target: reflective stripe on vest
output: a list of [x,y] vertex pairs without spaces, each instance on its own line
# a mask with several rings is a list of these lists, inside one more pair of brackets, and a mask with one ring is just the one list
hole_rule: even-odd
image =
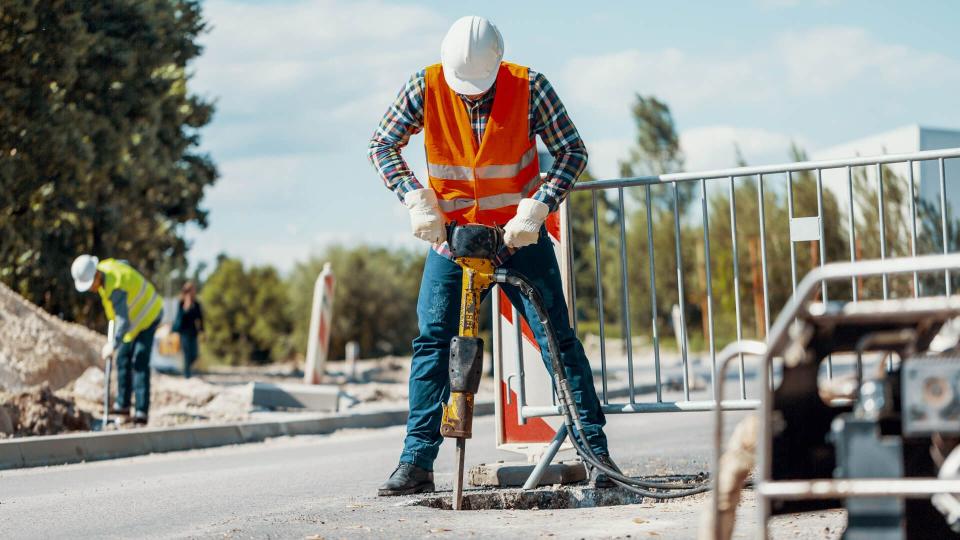
[[528,196],[532,190],[540,184],[541,180],[539,175],[525,185],[521,192],[513,193],[507,193],[483,197],[479,199],[465,198],[460,198],[448,200],[438,200],[441,211],[448,213],[474,206],[475,203],[481,210],[493,210],[517,205],[521,199]]
[[446,84],[440,64],[426,68],[426,88],[424,102],[424,129],[429,185],[437,194],[440,208],[447,222],[455,220],[461,223],[504,224],[515,215],[517,205],[522,198],[529,197],[541,183],[536,146],[529,132],[529,73],[526,67],[503,62],[497,76],[495,94],[482,139],[477,141],[467,109],[461,98]]
[[536,147],[532,147],[522,155],[520,162],[512,164],[482,166],[475,169],[463,166],[434,164],[427,162],[428,176],[450,180],[474,180],[474,170],[477,179],[507,178],[519,175],[524,168],[530,165],[537,156]]
[[129,322],[129,331],[123,336],[123,342],[132,342],[139,333],[151,325],[162,312],[162,301],[152,284],[148,281],[137,271],[130,266],[114,259],[107,259],[97,264],[97,269],[105,275],[104,283],[99,291],[108,319],[114,320],[115,316],[115,310],[110,297],[115,290],[120,289],[126,293]]

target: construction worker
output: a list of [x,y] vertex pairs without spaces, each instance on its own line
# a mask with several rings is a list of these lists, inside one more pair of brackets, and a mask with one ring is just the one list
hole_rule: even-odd
[[[413,74],[390,107],[370,142],[369,157],[385,183],[408,208],[414,236],[433,244],[425,264],[417,306],[419,335],[413,342],[413,356],[409,384],[409,413],[406,436],[399,465],[379,490],[379,495],[401,495],[434,490],[432,467],[442,441],[439,431],[443,403],[449,398],[448,361],[450,339],[458,332],[462,270],[451,258],[444,225],[451,222],[504,226],[506,248],[496,262],[526,275],[539,288],[560,343],[560,352],[581,416],[588,444],[612,468],[603,428],[605,420],[582,345],[570,327],[557,261],[543,222],[556,209],[588,162],[586,148],[559,98],[545,76],[526,67],[502,61],[504,46],[500,32],[489,20],[471,15],[455,21],[441,43],[441,62]],[[418,180],[400,154],[411,136],[423,130],[429,183]],[[546,337],[531,305],[512,287],[503,288],[513,304],[525,313],[542,351],[547,350]],[[535,137],[539,136],[555,161],[543,180],[540,176]],[[591,480],[598,486],[611,485],[609,479],[592,469]]]
[[107,318],[115,322],[114,337],[104,345],[101,356],[105,360],[116,354],[118,382],[118,395],[110,413],[121,415],[129,415],[131,404],[131,393],[135,394],[135,411],[132,421],[137,424],[146,424],[148,420],[150,393],[150,360],[155,332],[162,318],[162,300],[151,283],[125,261],[110,259],[99,261],[97,257],[85,254],[77,257],[70,268],[78,292],[97,292],[101,299]]

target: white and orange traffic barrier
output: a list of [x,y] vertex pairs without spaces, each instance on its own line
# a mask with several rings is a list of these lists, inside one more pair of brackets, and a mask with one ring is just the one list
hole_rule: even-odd
[[325,363],[327,359],[329,350],[329,342],[332,323],[335,278],[329,261],[324,266],[315,283],[311,316],[308,334],[308,343],[304,379],[305,384],[321,384],[325,373]]

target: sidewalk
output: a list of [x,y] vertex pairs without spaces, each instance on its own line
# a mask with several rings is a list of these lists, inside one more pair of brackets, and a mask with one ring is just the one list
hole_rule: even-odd
[[[74,433],[59,435],[17,438],[0,441],[0,470],[63,464],[121,458],[147,454],[178,451],[257,442],[275,437],[325,434],[341,429],[381,428],[406,423],[408,408],[394,406],[380,410],[331,414],[291,413],[259,413],[252,421],[178,427],[137,429],[99,432]],[[494,401],[477,401],[475,415],[479,416],[493,414]]]

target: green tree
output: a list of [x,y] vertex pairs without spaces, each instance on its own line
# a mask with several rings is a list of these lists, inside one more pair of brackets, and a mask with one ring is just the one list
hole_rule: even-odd
[[627,158],[620,162],[621,176],[655,175],[682,170],[684,165],[684,157],[680,146],[679,137],[669,106],[654,96],[645,97],[636,93],[635,103],[630,107],[636,130],[634,146],[629,149]]
[[[672,306],[680,303],[676,251],[679,242],[685,289],[685,302],[690,330],[694,329],[699,312],[695,289],[691,289],[697,258],[698,229],[691,222],[691,204],[700,188],[696,183],[684,182],[677,185],[676,195],[672,185],[649,185],[630,188],[622,204],[618,200],[617,207],[623,207],[626,226],[627,281],[628,285],[631,328],[635,334],[651,332],[653,308],[652,301],[655,292],[658,330],[660,335],[669,330]],[[635,141],[625,160],[620,162],[620,172],[624,177],[645,175],[652,176],[683,170],[685,161],[675,123],[669,105],[653,96],[645,97],[638,94],[631,110],[636,130]],[[621,273],[618,251],[610,260],[616,265],[615,278],[619,286]],[[650,252],[653,252],[654,290],[650,286]],[[622,306],[622,293],[618,288],[612,299]],[[676,213],[680,221],[680,238],[677,238]],[[622,308],[619,308],[619,324],[623,326]],[[618,237],[616,249],[620,249]]]
[[202,52],[196,38],[206,29],[199,0],[94,0],[83,2],[56,0],[9,0],[0,9],[0,236],[0,279],[48,311],[91,324],[103,318],[92,295],[80,296],[71,288],[68,268],[73,257],[82,252],[127,259],[150,277],[168,259],[182,260],[188,247],[182,235],[185,223],[206,226],[206,212],[199,206],[205,189],[215,181],[218,172],[210,158],[197,150],[200,129],[211,120],[213,104],[188,92],[188,63]]
[[221,362],[236,365],[250,362],[263,363],[287,358],[292,351],[290,336],[293,328],[287,309],[288,295],[286,286],[273,267],[256,267],[246,270],[241,261],[220,255],[215,269],[206,281],[200,296],[204,311],[206,341],[205,349]]
[[324,253],[296,265],[288,279],[288,296],[293,324],[293,341],[296,351],[304,354],[307,343],[307,332],[311,312],[314,283],[325,262],[330,262],[336,280],[329,354],[331,358],[343,358],[345,342],[354,341],[359,342],[361,354],[366,357],[388,354],[410,354],[412,340],[417,334],[416,305],[424,260],[422,253],[369,246],[346,247],[333,245]]

